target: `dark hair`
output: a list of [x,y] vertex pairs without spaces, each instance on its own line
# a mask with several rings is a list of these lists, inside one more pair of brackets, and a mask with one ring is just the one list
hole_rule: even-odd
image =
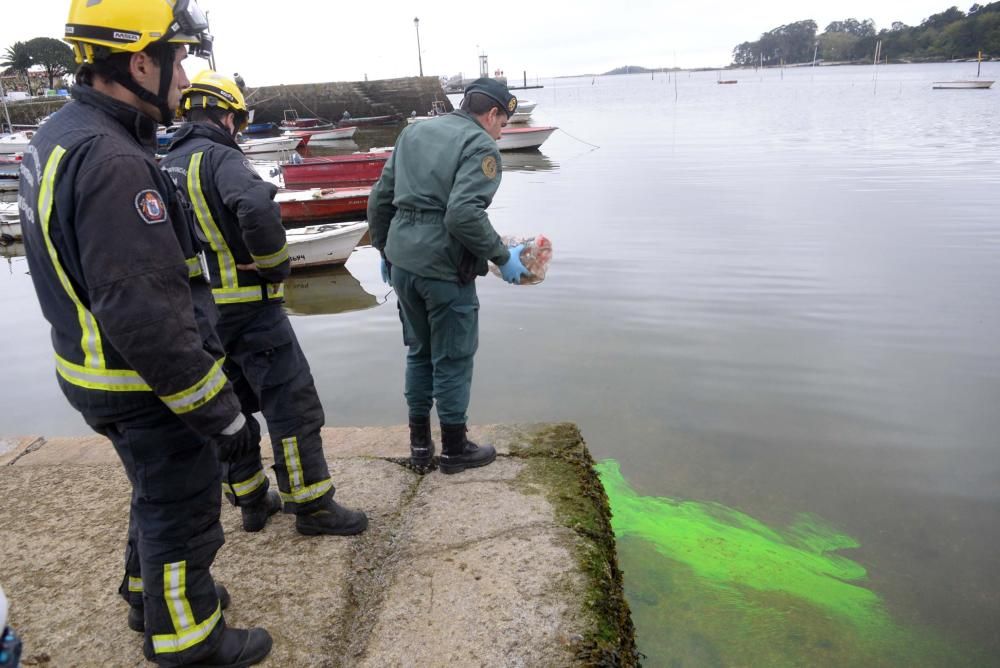
[[462,100],[460,109],[474,115],[483,115],[488,114],[491,109],[496,108],[506,116],[507,112],[502,105],[492,98],[484,94],[476,92],[469,92]]
[[[107,83],[115,81],[116,77],[121,74],[128,75],[132,52],[114,52],[104,57],[99,46],[95,54],[95,60],[91,63],[84,63],[79,66],[75,74],[75,80],[77,84],[92,86],[96,77]],[[176,51],[181,45],[159,42],[155,42],[146,47],[143,51],[157,62],[160,67],[172,67],[172,61]]]

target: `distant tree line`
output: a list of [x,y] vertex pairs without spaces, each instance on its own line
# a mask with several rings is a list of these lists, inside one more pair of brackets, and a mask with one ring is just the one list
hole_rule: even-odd
[[0,62],[0,67],[5,75],[15,74],[23,77],[28,95],[33,95],[29,71],[33,68],[42,68],[49,79],[49,88],[55,88],[55,80],[74,70],[76,65],[72,49],[63,41],[47,37],[38,37],[27,41],[19,41],[6,49]]
[[974,4],[966,14],[955,7],[929,17],[918,26],[909,26],[897,21],[887,29],[877,30],[874,21],[851,18],[830,23],[821,34],[817,34],[817,24],[812,20],[806,20],[779,27],[761,35],[760,40],[738,44],[733,51],[733,65],[744,66],[811,62],[815,51],[817,58],[827,61],[848,61],[871,60],[874,56],[876,41],[882,40],[882,54],[894,61],[924,61],[975,58],[980,50],[986,56],[1000,56],[1000,1],[984,5]]

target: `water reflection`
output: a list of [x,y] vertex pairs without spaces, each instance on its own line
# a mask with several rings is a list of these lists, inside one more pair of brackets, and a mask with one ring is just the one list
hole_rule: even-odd
[[294,273],[285,284],[285,292],[286,308],[290,314],[301,315],[335,314],[367,309],[376,306],[379,302],[376,296],[366,291],[356,277],[344,266],[338,266]]
[[504,171],[517,171],[532,172],[551,171],[559,168],[559,164],[553,161],[541,151],[535,150],[533,151],[515,151],[505,152],[502,157],[502,166]]

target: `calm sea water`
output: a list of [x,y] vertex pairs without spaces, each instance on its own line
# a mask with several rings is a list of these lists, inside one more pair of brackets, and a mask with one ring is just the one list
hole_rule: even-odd
[[[858,545],[838,553],[868,571],[855,585],[870,590],[895,622],[1000,662],[1000,589],[996,576],[1000,538],[1000,315],[996,293],[1000,278],[1000,91],[936,91],[931,81],[974,77],[976,64],[880,67],[876,83],[871,67],[724,73],[738,85],[717,85],[715,72],[558,79],[522,94],[538,103],[533,124],[561,127],[536,154],[505,154],[503,183],[489,214],[501,234],[551,236],[555,253],[549,277],[540,286],[512,287],[490,276],[480,280],[481,338],[470,418],[475,422],[575,421],[597,459],[614,458],[638,495],[719,505],[780,528],[804,513],[821,519]],[[364,247],[341,270],[293,278],[288,291],[293,322],[312,365],[330,425],[390,425],[406,421],[402,393],[404,353],[393,295],[379,279],[377,252]],[[64,402],[53,379],[51,352],[23,258],[12,258],[0,275],[8,353],[0,393],[3,434],[85,434],[86,427]],[[639,639],[648,665],[726,665],[727,634],[690,621],[670,596],[680,566],[644,541],[628,538],[620,549]],[[824,663],[820,650],[782,643],[776,656],[770,634],[746,640],[741,665]],[[392,133],[358,133],[360,147],[392,143]],[[1000,63],[987,63],[983,77],[1000,79]],[[788,615],[789,638],[797,638],[795,615]]]

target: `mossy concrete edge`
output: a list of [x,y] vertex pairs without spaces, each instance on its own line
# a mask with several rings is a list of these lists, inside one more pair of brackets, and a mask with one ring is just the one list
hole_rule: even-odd
[[526,444],[511,444],[509,457],[527,460],[528,466],[522,476],[523,485],[535,487],[535,483],[540,483],[559,520],[583,539],[575,550],[580,568],[591,582],[585,600],[594,617],[589,637],[584,638],[576,658],[586,665],[605,666],[640,666],[640,656],[635,643],[635,630],[624,591],[623,574],[618,563],[615,535],[611,525],[611,511],[607,495],[594,467],[594,461],[577,426],[571,422],[532,426],[523,434],[530,439]]

